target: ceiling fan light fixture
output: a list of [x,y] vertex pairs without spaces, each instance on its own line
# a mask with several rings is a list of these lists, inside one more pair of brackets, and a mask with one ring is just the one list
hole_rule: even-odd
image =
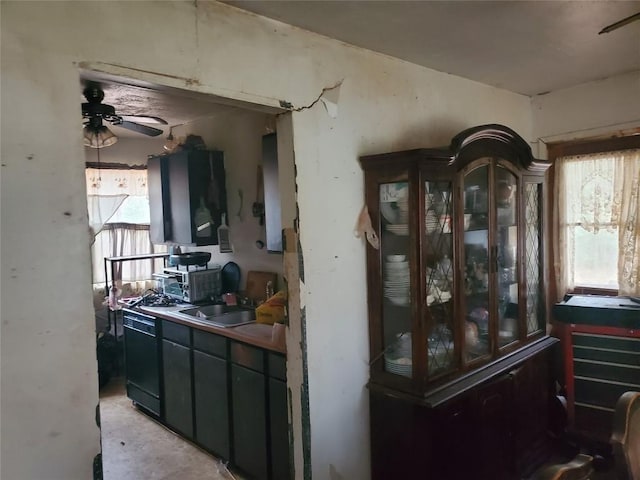
[[109,130],[106,126],[102,125],[98,127],[88,125],[84,127],[84,145],[93,148],[102,148],[110,146],[114,144],[118,141],[118,137]]
[[174,151],[177,147],[178,146],[178,142],[174,139],[172,132],[173,127],[170,127],[170,130],[168,135],[166,138],[166,142],[163,146],[164,150],[170,153]]

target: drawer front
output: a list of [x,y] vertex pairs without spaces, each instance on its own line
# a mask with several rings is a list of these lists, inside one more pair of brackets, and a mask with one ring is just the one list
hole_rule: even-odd
[[634,389],[640,387],[640,367],[638,366],[613,363],[574,358],[574,375],[577,377],[586,377],[592,379],[608,380],[617,383],[625,383]]
[[160,414],[160,402],[159,398],[149,394],[131,383],[127,383],[126,387],[127,395],[131,400],[135,401],[138,405],[159,416]]
[[231,358],[232,362],[246,367],[259,372],[265,372],[264,350],[236,342],[232,342],[231,347]]
[[578,332],[572,334],[572,342],[574,346],[589,347],[593,347],[613,351],[625,352],[640,353],[640,339],[634,338],[622,337],[610,335],[603,335],[583,333],[576,333]]
[[225,337],[196,329],[193,329],[193,348],[203,352],[225,359],[228,357],[227,350],[227,340]]
[[575,383],[575,400],[576,404],[584,404],[607,408],[613,410],[618,399],[624,392],[634,389],[633,385],[626,384],[617,382],[613,382],[580,377],[576,376]]
[[581,346],[573,346],[573,355],[575,359],[579,359],[590,360],[609,363],[640,367],[640,349],[636,352],[623,351],[603,348],[597,348]]
[[282,355],[275,354],[270,352],[268,355],[268,360],[269,376],[281,380],[286,381],[286,357]]
[[162,320],[162,335],[164,339],[167,339],[186,346],[191,346],[190,335],[190,328],[184,325],[181,325],[170,321]]

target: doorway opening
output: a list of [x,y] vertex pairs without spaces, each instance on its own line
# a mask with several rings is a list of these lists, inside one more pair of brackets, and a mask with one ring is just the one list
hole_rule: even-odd
[[[244,426],[234,420],[234,398],[229,391],[233,377],[245,375],[250,386],[257,370],[231,362],[231,350],[238,347],[222,334],[214,337],[226,338],[222,357],[194,349],[200,329],[189,328],[187,350],[177,349],[187,345],[165,338],[169,324],[159,315],[152,323],[157,356],[149,362],[148,354],[135,351],[136,339],[127,341],[128,324],[124,314],[134,301],[164,293],[162,279],[171,263],[169,252],[179,247],[182,253],[210,253],[205,269],[214,269],[233,263],[240,269],[240,279],[235,298],[239,303],[251,286],[246,282],[250,272],[273,273],[272,291],[286,290],[281,246],[273,246],[273,227],[268,224],[277,215],[280,229],[294,225],[296,208],[290,115],[275,109],[90,71],[80,72],[81,90],[97,84],[105,95],[99,103],[112,106],[120,119],[112,123],[106,115],[101,122],[118,140],[101,148],[85,147],[88,201],[92,231],[93,286],[100,390],[103,479],[150,478],[150,468],[164,473],[186,459],[181,467],[201,478],[242,478],[243,473],[259,477],[262,470],[269,470],[264,478],[274,478],[275,453],[281,446],[273,444],[275,419],[268,417],[279,396],[283,396],[285,425],[287,431],[286,375],[275,371],[283,350],[266,348],[261,354],[265,364],[261,381],[265,396],[264,424],[269,431],[257,433],[264,436],[264,465],[256,462],[253,454],[246,458],[234,440],[241,440]],[[191,242],[157,237],[155,212],[163,197],[153,194],[149,159],[189,154],[193,152],[222,152],[224,173],[224,207],[231,247],[225,250],[218,244],[201,243],[194,235]],[[196,415],[202,411],[196,377],[199,364],[214,368],[225,355],[230,356],[220,368],[226,372],[226,391],[219,399],[227,402],[226,447],[212,447]],[[156,391],[149,392],[126,377],[142,365],[147,365],[142,376],[155,375]],[[182,393],[164,398],[175,371],[180,378]],[[168,435],[161,445],[168,453],[160,463],[154,448],[163,432]],[[274,156],[269,148],[277,148],[275,170],[263,170]],[[203,180],[193,171],[188,174],[187,184]],[[213,169],[206,161],[209,174],[204,184],[212,185]],[[197,304],[223,301],[211,295],[207,301],[199,298]],[[187,370],[174,370],[182,359]],[[272,199],[271,209],[259,208]],[[181,416],[187,419],[182,424],[173,420]],[[157,396],[145,404],[145,395]],[[186,193],[174,190],[174,198]],[[167,350],[169,343],[177,345],[174,350]],[[206,227],[214,234],[216,224]],[[288,430],[283,436],[289,447]],[[84,95],[82,102],[92,102]],[[182,403],[172,403],[180,396]],[[85,124],[92,121],[87,114]],[[193,218],[196,209],[187,215]],[[132,122],[144,128],[122,122]]]

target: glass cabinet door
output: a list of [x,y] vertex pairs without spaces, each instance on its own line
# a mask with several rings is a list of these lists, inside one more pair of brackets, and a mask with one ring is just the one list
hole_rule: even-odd
[[501,347],[519,339],[518,324],[519,301],[518,282],[518,238],[517,215],[518,209],[516,192],[518,187],[516,176],[508,170],[498,165],[495,170],[496,227],[496,273],[498,320],[498,345]]
[[542,295],[542,267],[543,263],[542,252],[542,238],[541,211],[542,185],[538,183],[526,183],[524,192],[525,212],[525,254],[524,261],[526,292],[526,326],[528,335],[542,331],[545,325],[544,303]]
[[492,348],[490,330],[489,255],[489,203],[488,199],[489,175],[489,164],[477,167],[466,174],[463,179],[464,205],[464,213],[463,252],[462,267],[465,275],[463,288],[464,296],[462,304],[464,323],[464,334],[463,357],[466,363],[488,356]]
[[421,293],[421,297],[424,301],[423,306],[424,323],[426,327],[427,338],[426,347],[428,376],[433,377],[447,372],[455,367],[455,353],[453,337],[454,285],[453,228],[452,224],[453,212],[453,184],[448,181],[431,182],[427,180],[424,185],[424,227],[422,245],[422,253],[424,260],[424,284],[427,290]]
[[379,192],[379,207],[381,224],[380,245],[382,265],[381,265],[383,288],[382,317],[381,321],[383,340],[384,370],[390,373],[407,377],[412,377],[411,292],[410,271],[409,262],[410,258],[409,225],[409,187],[407,182],[380,183]]

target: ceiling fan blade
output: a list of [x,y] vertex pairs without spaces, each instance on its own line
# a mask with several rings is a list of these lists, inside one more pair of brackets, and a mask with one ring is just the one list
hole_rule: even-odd
[[603,28],[598,34],[608,33],[628,24],[632,22],[640,20],[640,11],[639,13],[634,14],[614,23]]
[[154,116],[142,115],[119,115],[124,120],[133,121],[151,124],[158,124],[167,125],[168,123],[167,121],[159,117]]
[[141,133],[150,136],[157,136],[163,133],[163,131],[159,129],[145,125],[143,125],[133,122],[123,120],[119,122],[113,124],[139,133]]

